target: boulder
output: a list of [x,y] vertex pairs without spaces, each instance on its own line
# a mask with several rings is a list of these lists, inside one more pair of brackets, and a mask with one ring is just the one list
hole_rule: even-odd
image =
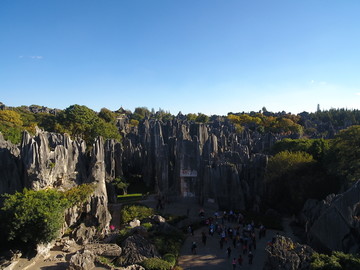
[[135,219],[131,221],[130,220],[129,225],[132,229],[133,228],[140,226],[141,224],[140,220],[136,219]]
[[166,219],[159,215],[155,215],[151,218],[156,222],[158,223],[162,223],[166,222]]
[[82,223],[72,232],[72,236],[76,242],[77,243],[81,245],[85,245],[86,244],[91,240],[92,240],[96,233],[96,228],[92,226],[93,227],[88,227],[83,223]]
[[293,241],[289,238],[281,236],[277,236],[274,243],[271,244],[266,247],[266,258],[265,265],[263,270],[274,270],[272,269],[281,270],[306,270],[310,269],[311,255],[315,252],[308,246],[299,244]]
[[95,267],[95,266],[94,262],[96,257],[91,251],[87,250],[81,250],[83,251],[79,251],[70,258],[69,266],[68,269],[71,270],[89,270]]
[[325,251],[334,250],[341,251],[347,253],[360,253],[360,181],[357,181],[352,187],[342,194],[328,196],[325,200],[318,202],[311,201],[306,203],[303,210],[303,221],[305,218],[305,223],[308,234],[307,237],[310,244]]
[[129,236],[122,244],[122,255],[118,258],[118,262],[122,265],[126,266],[139,263],[148,258],[156,257],[160,257],[154,245],[153,246],[150,242],[140,235],[134,234],[136,235]]

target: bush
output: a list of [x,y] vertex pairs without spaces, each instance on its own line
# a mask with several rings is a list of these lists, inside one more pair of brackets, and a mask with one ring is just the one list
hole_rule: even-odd
[[79,203],[83,203],[94,190],[94,185],[82,185],[73,188],[65,192],[61,192],[54,189],[41,190],[37,191],[24,189],[23,192],[17,192],[12,195],[4,195],[5,199],[1,214],[1,218],[7,239],[17,244],[29,246],[34,246],[39,243],[46,243],[51,241],[57,237],[64,222],[64,215],[65,209]]
[[6,225],[8,240],[34,246],[38,243],[45,243],[49,242],[57,237],[64,221],[64,211],[67,205],[67,201],[63,197],[61,193],[55,190],[44,190],[36,191],[24,189],[23,193],[17,192],[12,195],[7,195],[4,203],[4,207],[2,208]]
[[174,254],[168,253],[163,256],[163,260],[164,260],[170,263],[172,267],[174,267],[176,263],[176,256]]
[[360,269],[360,257],[352,254],[347,254],[340,252],[332,252],[331,256],[323,254],[315,253],[312,256],[312,261],[310,267],[311,270],[351,270]]
[[168,262],[164,260],[157,258],[150,258],[145,260],[140,264],[147,270],[170,270],[172,267],[172,265]]
[[140,224],[145,228],[146,228],[147,231],[149,231],[153,226],[154,225],[149,222],[148,222],[146,223]]
[[83,184],[72,188],[71,189],[64,192],[64,196],[67,200],[69,204],[69,207],[77,204],[81,204],[85,202],[94,191],[95,189],[95,185],[93,184]]
[[159,252],[162,255],[170,253],[176,256],[177,257],[178,256],[183,242],[185,238],[184,234],[183,233],[174,231],[173,233],[164,234],[160,233],[154,233],[152,236],[153,242],[156,248]]
[[154,214],[154,210],[145,206],[137,205],[126,205],[128,206],[124,206],[120,213],[121,221],[124,225],[125,224],[131,221],[136,218],[140,220],[147,218],[152,215]]

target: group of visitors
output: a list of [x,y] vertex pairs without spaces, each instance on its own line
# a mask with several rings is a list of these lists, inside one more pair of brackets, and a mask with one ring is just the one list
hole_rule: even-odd
[[[253,221],[249,223],[245,224],[244,216],[240,213],[236,213],[232,210],[228,211],[224,211],[223,213],[215,212],[213,216],[206,219],[205,224],[208,232],[202,231],[201,236],[202,245],[206,246],[207,242],[207,237],[219,237],[219,247],[222,249],[227,246],[226,250],[227,258],[231,259],[232,249],[239,252],[239,257],[233,257],[232,262],[233,269],[236,269],[237,264],[240,268],[242,266],[247,256],[248,265],[252,265],[254,257],[253,251],[256,250],[256,243],[255,224]],[[266,229],[263,224],[259,224],[258,229],[258,240],[266,236]],[[196,241],[192,242],[191,250],[192,254],[196,254]],[[188,229],[189,234],[194,235],[194,232],[191,225]],[[202,208],[198,216],[205,217],[205,213]]]

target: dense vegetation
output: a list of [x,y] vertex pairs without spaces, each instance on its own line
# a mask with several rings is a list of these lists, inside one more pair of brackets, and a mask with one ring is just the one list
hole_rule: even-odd
[[334,252],[330,255],[321,254],[317,253],[314,253],[312,257],[311,270],[351,270],[360,269],[360,256],[358,255],[349,254],[345,254],[341,252]]
[[74,205],[83,203],[89,196],[93,192],[95,187],[92,185],[85,184],[73,188],[65,192],[61,192],[54,189],[49,189],[36,191],[25,189],[21,192],[17,192],[12,195],[4,195],[5,201],[0,213],[2,222],[1,227],[4,234],[9,242],[14,245],[34,247],[37,243],[45,243],[49,242],[57,237],[64,222],[64,213],[66,209]]
[[330,193],[337,193],[341,188],[345,189],[355,181],[360,178],[360,126],[352,126],[339,132],[333,140],[315,139],[285,139],[276,143],[272,150],[274,155],[269,160],[266,173],[267,200],[267,204],[280,210],[293,213],[301,210],[303,203],[309,198],[321,199]]

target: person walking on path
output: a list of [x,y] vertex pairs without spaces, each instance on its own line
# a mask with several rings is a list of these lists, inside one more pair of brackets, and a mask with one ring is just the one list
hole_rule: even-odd
[[238,261],[239,267],[241,268],[243,260],[242,256],[240,255],[242,254],[239,254]]
[[192,235],[193,237],[194,235],[194,231],[192,226],[190,224],[188,227],[188,233]]
[[196,250],[197,246],[195,240],[192,244],[191,249],[192,254],[196,254]]
[[232,265],[234,270],[235,268],[236,270],[236,265],[237,261],[236,263],[236,258],[233,258]]
[[248,255],[249,263],[249,265],[252,265],[253,259],[253,255],[251,251],[250,251]]
[[228,246],[227,251],[228,258],[230,258],[231,254],[231,248],[229,247]]
[[205,246],[206,245],[207,237],[205,233],[206,232],[202,232],[202,242],[204,245]]

